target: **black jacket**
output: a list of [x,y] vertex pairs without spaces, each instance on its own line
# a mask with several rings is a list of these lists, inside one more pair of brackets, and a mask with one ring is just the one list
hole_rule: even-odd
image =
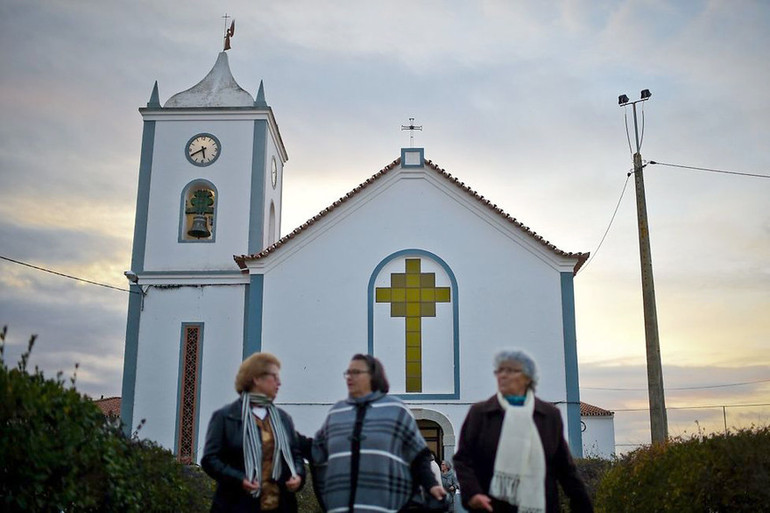
[[[492,479],[497,448],[501,432],[504,412],[495,395],[487,400],[473,405],[470,410],[461,429],[458,452],[454,456],[455,471],[459,482],[463,506],[469,509],[467,502],[473,495],[480,493],[487,494]],[[561,485],[570,500],[571,512],[588,513],[593,511],[590,499],[570,453],[568,445],[563,434],[563,424],[559,410],[552,405],[535,398],[533,419],[543,445],[546,467],[546,513],[554,513],[559,511],[557,480]],[[516,508],[500,501],[493,501],[494,511],[507,511],[516,512]]]
[[[201,465],[205,472],[218,482],[211,512],[259,512],[259,499],[255,499],[242,489],[242,481],[246,477],[243,456],[243,428],[241,414],[241,399],[234,402],[214,412],[209,424]],[[291,417],[283,410],[279,409],[281,420],[288,437],[296,469],[304,484],[305,471],[298,440]],[[282,513],[293,513],[297,511],[296,495],[286,489],[285,482],[291,477],[288,465],[284,463],[282,475],[278,482],[281,492],[280,503],[278,511]]]

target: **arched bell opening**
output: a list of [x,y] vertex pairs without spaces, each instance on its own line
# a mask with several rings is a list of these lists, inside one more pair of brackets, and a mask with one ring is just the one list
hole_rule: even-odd
[[218,198],[217,191],[213,184],[206,180],[197,180],[188,184],[182,192],[182,201],[179,242],[213,242],[215,238],[215,227]]

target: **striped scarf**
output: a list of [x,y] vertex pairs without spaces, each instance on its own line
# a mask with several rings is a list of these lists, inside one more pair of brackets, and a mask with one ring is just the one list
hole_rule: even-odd
[[[264,395],[242,392],[243,445],[246,476],[249,481],[262,480],[262,460],[261,439],[258,427],[252,415],[251,408],[255,406],[266,408],[275,440],[275,449],[272,475],[273,479],[278,480],[282,473],[282,462],[285,461],[288,465],[292,476],[297,475],[289,443],[288,436],[281,421],[279,412],[271,400]],[[259,497],[261,488],[251,493],[254,497]]]

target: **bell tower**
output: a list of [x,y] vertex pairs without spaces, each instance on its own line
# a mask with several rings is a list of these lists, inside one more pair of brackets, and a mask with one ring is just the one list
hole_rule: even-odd
[[229,67],[227,53],[221,52],[209,74],[192,88],[174,95],[161,108],[156,84],[147,107],[140,109],[144,122],[132,270],[139,275],[143,272],[194,270],[198,271],[236,269],[231,255],[257,252],[275,241],[280,232],[281,192],[283,166],[288,158],[272,110],[266,102],[262,83],[255,99],[235,82]]
[[262,82],[255,98],[237,84],[231,73],[227,55],[223,50],[206,76],[194,86],[172,96],[161,106],[157,81],[146,107],[138,109],[144,119],[131,269],[126,274],[131,284],[124,364],[121,416],[129,433],[143,419],[147,419],[141,433],[174,450],[181,459],[198,460],[197,450],[203,435],[197,431],[201,414],[209,415],[208,396],[222,398],[232,394],[229,378],[222,381],[220,372],[228,372],[242,359],[245,343],[250,279],[236,266],[232,255],[257,253],[277,240],[280,234],[283,170],[288,157],[271,107],[267,104]]

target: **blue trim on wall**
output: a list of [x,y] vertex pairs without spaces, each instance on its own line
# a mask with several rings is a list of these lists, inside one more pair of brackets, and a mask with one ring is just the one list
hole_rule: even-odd
[[576,334],[573,272],[561,272],[561,281],[562,311],[565,363],[567,410],[567,429],[569,437],[570,448],[573,456],[579,458],[583,457],[580,409],[580,401]]
[[[178,239],[178,243],[214,243],[216,240],[216,227],[218,216],[217,212],[220,200],[219,193],[215,185],[207,179],[199,178],[190,182],[183,187],[180,200],[180,209]],[[193,238],[185,239],[186,214],[185,213],[187,196],[191,188],[199,186],[211,189],[214,193],[214,211],[211,226],[211,239],[197,239]]]
[[124,363],[121,398],[121,420],[123,424],[122,428],[126,436],[130,436],[133,430],[133,412],[135,397],[135,389],[137,374],[138,347],[141,309],[143,298],[141,287],[131,283],[128,308],[126,332],[126,340],[124,352]]
[[251,178],[251,189],[249,223],[248,254],[255,254],[262,250],[264,231],[265,181],[265,168],[268,132],[268,125],[266,120],[254,120],[254,129]]
[[[135,293],[130,294],[128,307],[124,356],[124,363],[121,398],[121,417],[124,432],[128,437],[133,431],[133,411],[135,398],[140,320],[143,295],[141,288],[135,284],[130,284],[130,290]],[[143,272],[146,243],[150,189],[156,122],[152,121],[144,121],[141,147],[135,220],[131,265],[131,270],[137,273]]]
[[204,334],[204,322],[181,322],[179,357],[177,396],[175,416],[174,454],[178,456],[179,452],[178,442],[179,432],[179,423],[183,378],[182,374],[183,370],[184,357],[185,329],[188,326],[199,326],[199,338],[198,359],[196,372],[197,374],[196,380],[198,384],[195,403],[194,450],[194,461],[198,462],[197,452],[199,445],[198,441],[199,435],[200,405],[201,382]]
[[374,356],[374,288],[376,279],[383,267],[393,260],[400,257],[417,256],[429,258],[440,265],[450,278],[452,290],[453,327],[454,389],[454,393],[445,394],[436,394],[432,393],[424,394],[391,394],[406,400],[447,400],[460,398],[460,366],[459,331],[459,300],[457,280],[449,265],[442,259],[429,251],[418,249],[404,249],[391,254],[380,262],[371,274],[367,289],[368,340],[368,354]]
[[[424,167],[424,148],[401,148],[401,168],[420,168]],[[406,164],[406,153],[419,153],[419,164]]]
[[247,289],[245,320],[243,355],[243,359],[256,352],[260,352],[262,345],[263,294],[264,280],[264,275],[258,274],[250,275],[250,284]]
[[133,244],[131,270],[137,273],[143,271],[145,252],[147,229],[152,164],[154,151],[154,144],[156,121],[144,121],[139,172]]

